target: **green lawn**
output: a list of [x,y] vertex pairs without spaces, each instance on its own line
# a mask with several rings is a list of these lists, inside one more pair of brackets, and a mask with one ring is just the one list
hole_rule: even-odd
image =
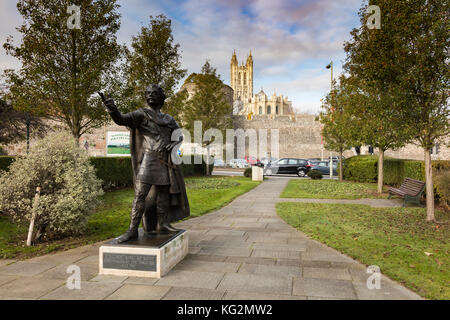
[[107,154],[130,154],[130,148],[124,147],[107,147]]
[[[84,244],[93,243],[115,237],[125,232],[129,225],[129,216],[134,195],[133,189],[129,188],[105,193],[102,197],[102,203],[92,215],[89,220],[89,229],[83,236],[42,243],[29,248],[24,245],[26,238],[28,226],[17,226],[10,223],[6,217],[0,217],[0,258],[23,258],[48,253],[52,251],[73,248]],[[185,179],[186,187],[191,210],[191,217],[199,216],[224,206],[240,195],[256,187],[259,183],[243,177],[226,177],[212,176],[210,177],[189,177]]]
[[302,203],[278,203],[277,212],[286,222],[300,230],[309,236],[354,258],[367,265],[378,265],[383,273],[410,288],[422,296],[431,299],[450,299],[450,224],[450,213],[436,212],[437,221],[446,222],[442,224],[429,223],[425,222],[426,212],[424,208],[374,208],[362,205],[324,204]]
[[372,198],[387,198],[386,194],[377,195],[377,185],[372,183],[340,182],[336,180],[322,180],[300,179],[291,179],[281,195],[282,198],[305,198],[328,199],[349,199]]

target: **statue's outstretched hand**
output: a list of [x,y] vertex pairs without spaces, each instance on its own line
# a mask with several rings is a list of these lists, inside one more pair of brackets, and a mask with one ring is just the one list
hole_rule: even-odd
[[105,98],[104,94],[102,92],[98,92],[102,100],[108,111],[111,111],[117,108],[116,107],[114,100],[111,98]]

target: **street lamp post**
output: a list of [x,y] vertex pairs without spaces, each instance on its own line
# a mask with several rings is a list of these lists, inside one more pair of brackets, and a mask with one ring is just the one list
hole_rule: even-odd
[[[329,65],[326,66],[327,69],[331,69],[331,80],[330,84],[331,90],[331,96],[333,93],[332,94],[333,88],[333,61],[331,61]],[[331,151],[330,154],[330,159],[329,163],[330,169],[330,179],[334,178],[333,177],[333,161]],[[333,108],[332,105],[331,108]]]

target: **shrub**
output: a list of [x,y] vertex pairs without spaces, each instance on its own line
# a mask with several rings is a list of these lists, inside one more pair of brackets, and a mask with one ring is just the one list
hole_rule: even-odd
[[435,183],[436,187],[436,193],[438,194],[441,204],[448,209],[450,209],[450,169],[445,169],[447,170],[440,170],[436,172],[439,174],[437,174]]
[[[425,182],[424,161],[387,158],[385,158],[384,163],[384,183],[388,185],[399,186],[404,180],[407,177],[423,181]],[[361,182],[376,182],[378,175],[377,169],[378,167],[378,156],[355,156],[347,159],[346,158],[343,173],[345,181],[346,180]],[[432,165],[435,177],[438,170],[450,170],[450,161],[446,160],[439,160],[435,161],[432,161]]]
[[61,131],[51,133],[37,143],[26,157],[17,158],[9,167],[9,172],[3,172],[0,176],[0,211],[8,215],[15,223],[28,223],[31,217],[32,207],[36,187],[41,187],[41,196],[36,210],[37,214],[35,222],[35,227],[37,231],[36,239],[40,239],[44,233],[49,238],[82,233],[86,229],[88,216],[99,203],[98,197],[103,193],[101,189],[101,181],[96,177],[94,168],[90,162],[86,151],[75,144],[71,134]]
[[350,180],[360,182],[375,182],[377,178],[377,162],[378,160],[376,156],[354,156],[356,157],[351,157],[345,160],[345,165],[343,169],[343,176],[345,180]]
[[307,175],[309,175],[307,176],[314,180],[318,179],[322,179],[323,177],[322,173],[318,170],[312,169],[314,170],[310,170]]
[[246,168],[244,171],[244,176],[247,177],[252,177],[252,168],[250,167],[251,168]]
[[131,161],[131,157],[91,157],[90,161],[95,168],[97,177],[102,180],[102,184],[105,189],[111,189],[109,188],[131,186],[133,183],[133,175]]

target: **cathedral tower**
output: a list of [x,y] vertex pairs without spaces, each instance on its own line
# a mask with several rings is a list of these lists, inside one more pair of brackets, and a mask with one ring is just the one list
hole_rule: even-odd
[[230,85],[234,91],[234,100],[240,100],[245,103],[250,102],[253,96],[253,61],[251,51],[244,65],[243,61],[240,66],[239,66],[235,50],[232,55],[230,67]]

